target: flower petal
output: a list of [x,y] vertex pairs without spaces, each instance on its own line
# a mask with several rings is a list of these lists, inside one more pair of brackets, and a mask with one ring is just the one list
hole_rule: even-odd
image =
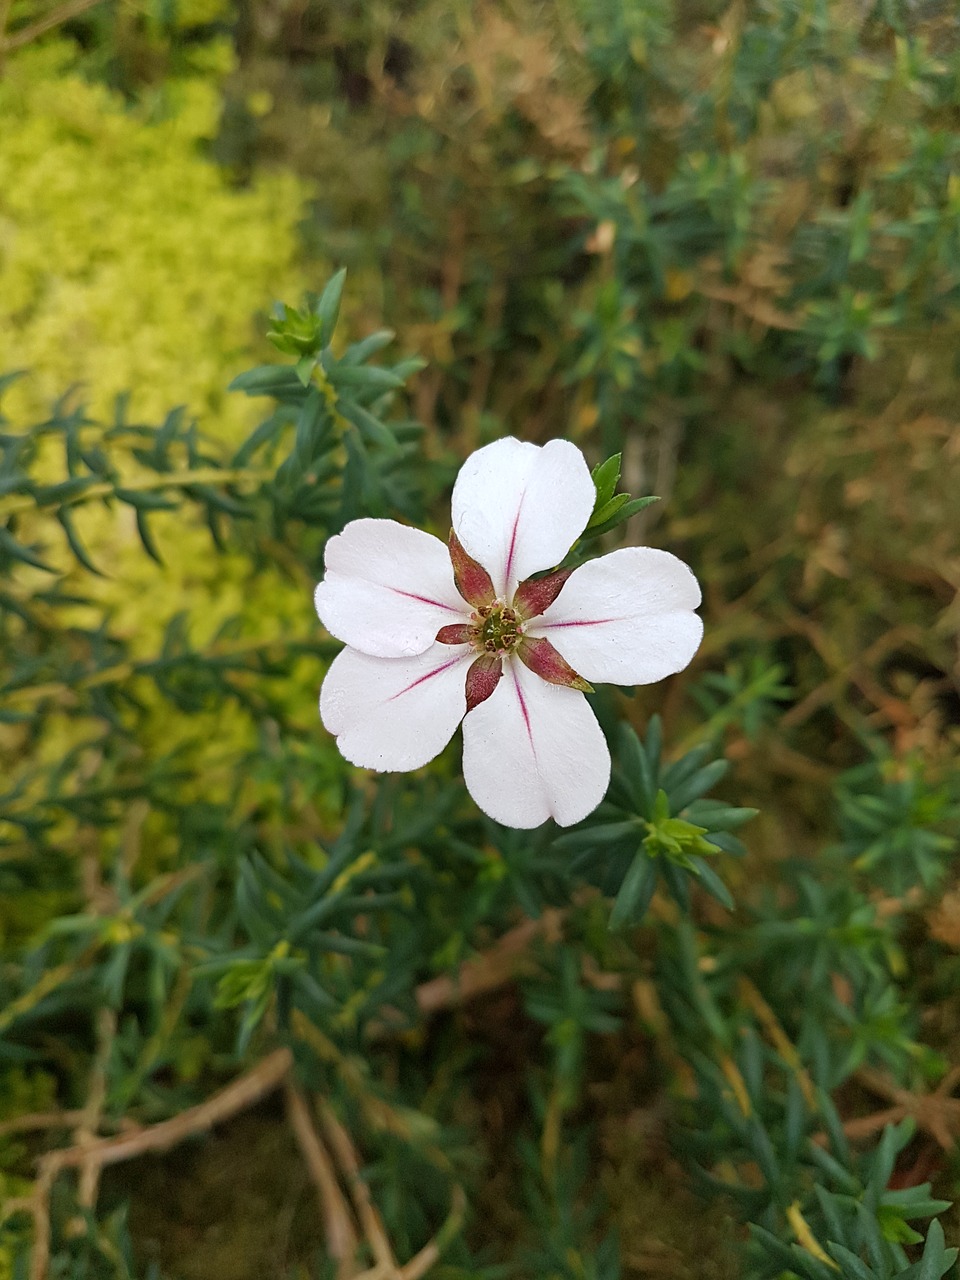
[[315,593],[315,606],[323,624],[334,636],[359,651],[376,657],[395,658],[425,653],[441,627],[465,619],[469,612],[456,589],[448,551],[443,542],[429,534],[387,519],[361,519],[349,523],[341,533],[328,540],[325,555],[326,573]]
[[320,691],[320,715],[325,728],[336,736],[340,752],[350,763],[379,771],[410,771],[432,760],[449,741],[466,710],[465,677],[474,654],[473,649],[436,645],[425,653],[411,658],[382,659],[346,647],[333,661]]
[[625,547],[579,567],[570,577],[554,604],[525,629],[529,636],[546,636],[572,667],[588,681],[628,685],[654,683],[688,666],[702,639],[703,623],[693,611],[701,602],[701,592],[695,576],[685,563],[666,551],[647,547]]
[[479,807],[498,822],[517,828],[534,828],[552,816],[562,827],[581,820],[601,802],[610,780],[610,754],[598,723],[582,692],[544,682],[515,659],[504,661],[504,676],[491,696],[468,714],[463,724],[463,769],[466,786]]
[[597,494],[583,454],[571,443],[557,439],[541,447],[508,436],[480,449],[467,458],[458,476],[452,496],[452,522],[457,535],[465,550],[489,571],[500,599],[509,602],[518,582],[538,571],[551,568],[562,560],[588,522]]

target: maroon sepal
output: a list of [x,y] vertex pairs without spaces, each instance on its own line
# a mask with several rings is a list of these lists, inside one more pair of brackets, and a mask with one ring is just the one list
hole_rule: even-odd
[[574,570],[570,568],[557,571],[539,579],[529,579],[519,585],[514,597],[513,606],[523,621],[541,614],[555,601],[566,581]]
[[516,649],[517,656],[531,670],[547,682],[572,688],[585,692],[593,692],[593,687],[573,669],[546,638],[538,638],[524,637]]
[[502,675],[502,661],[499,656],[484,654],[476,659],[468,669],[466,676],[466,688],[467,714],[492,695]]
[[475,634],[475,628],[469,624],[453,624],[442,627],[435,636],[436,642],[449,645],[455,645],[471,643]]
[[474,607],[478,608],[492,604],[497,597],[490,576],[485,569],[466,552],[452,528],[448,542],[449,552],[453,568],[456,587],[463,598]]

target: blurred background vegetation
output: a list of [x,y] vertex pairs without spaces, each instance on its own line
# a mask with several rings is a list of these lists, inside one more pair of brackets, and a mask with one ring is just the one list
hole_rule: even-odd
[[[0,1277],[308,1277],[356,1275],[336,1232],[367,1241],[369,1276],[528,1277],[942,1276],[960,1239],[960,1100],[951,1096],[960,1057],[960,501],[960,16],[950,0],[103,0],[0,0],[0,373],[6,372],[0,424],[0,1144]],[[414,779],[371,780],[346,766],[316,721],[316,693],[330,649],[309,604],[326,536],[360,513],[414,520],[444,535],[450,482],[467,452],[504,433],[575,440],[593,462],[621,452],[623,489],[663,499],[606,538],[661,544],[690,562],[704,586],[706,638],[693,666],[662,687],[597,697],[622,778],[607,807],[572,835],[510,833],[477,819],[450,753]],[[334,295],[325,293],[323,403],[281,367],[265,336],[272,302],[320,292],[339,267],[349,272],[333,344]],[[715,836],[713,862],[659,854],[661,876],[630,877],[629,823],[652,823],[661,786],[677,815]],[[57,1165],[55,1156],[187,1115],[196,1124],[141,1153]],[[444,1260],[400,1270],[435,1238]],[[195,1115],[239,1078],[252,1090]],[[374,1209],[351,1181],[351,1160],[363,1165]]]

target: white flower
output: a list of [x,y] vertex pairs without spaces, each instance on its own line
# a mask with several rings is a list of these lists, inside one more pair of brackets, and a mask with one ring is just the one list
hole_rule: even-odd
[[320,715],[348,762],[378,771],[408,771],[424,765],[440,752],[463,720],[463,769],[466,786],[479,807],[502,824],[529,829],[552,817],[562,827],[575,823],[600,804],[610,780],[610,756],[603,734],[583,693],[593,681],[625,685],[653,683],[688,666],[701,640],[700,589],[690,569],[671,553],[646,547],[623,548],[571,570],[530,578],[559,564],[588,524],[596,494],[587,464],[577,447],[559,439],[541,447],[506,437],[469,456],[453,489],[450,547],[431,535],[384,518],[355,520],[326,544],[325,577],[315,591],[316,609],[326,629],[348,646],[333,661],[320,692]]

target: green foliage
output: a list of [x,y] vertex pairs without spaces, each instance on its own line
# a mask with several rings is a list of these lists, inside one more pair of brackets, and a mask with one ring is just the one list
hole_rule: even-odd
[[615,454],[593,469],[593,477],[597,494],[594,510],[582,536],[584,540],[596,537],[609,532],[659,499],[655,495],[633,500],[629,494],[615,493],[620,478],[622,454]]
[[852,861],[853,869],[898,898],[920,888],[930,893],[942,885],[960,834],[960,799],[949,785],[935,785],[927,778],[921,762],[916,758],[899,763],[879,757],[845,774],[838,783],[842,842],[837,851]]
[[[257,542],[296,530],[301,555],[365,510],[416,510],[414,428],[383,417],[411,365],[370,365],[384,337],[331,347],[342,276],[302,312],[280,311],[276,330],[297,364],[263,366],[237,378],[236,388],[276,406],[232,457],[174,412],[158,428],[127,424],[122,412],[106,428],[62,404],[37,428],[3,434],[8,588],[0,598],[7,640],[18,654],[4,686],[9,784],[2,803],[6,875],[15,888],[76,876],[72,845],[98,832],[97,889],[40,928],[5,973],[0,1033],[12,1053],[44,1073],[49,1033],[67,1013],[90,1024],[76,1070],[105,1070],[104,1116],[175,1114],[225,1065],[289,1045],[300,1081],[336,1101],[350,1123],[383,1151],[383,1210],[396,1246],[412,1255],[438,1227],[472,1168],[453,1127],[455,1093],[424,1108],[417,1083],[392,1080],[380,1039],[421,1029],[423,979],[466,958],[480,932],[505,933],[517,903],[533,918],[564,910],[563,947],[543,954],[523,988],[525,1013],[542,1030],[541,1064],[530,1069],[531,1122],[520,1133],[530,1211],[529,1270],[582,1274],[586,1249],[598,1280],[621,1274],[616,1236],[602,1230],[602,1204],[582,1201],[585,1156],[574,1118],[589,1080],[591,1044],[623,1035],[622,979],[595,988],[586,980],[588,958],[626,976],[637,965],[615,931],[640,924],[656,900],[656,982],[675,1053],[694,1073],[698,1126],[680,1141],[708,1184],[738,1198],[755,1231],[759,1277],[774,1263],[818,1280],[837,1258],[879,1277],[907,1274],[907,1246],[926,1239],[923,1267],[942,1275],[952,1262],[936,1227],[923,1238],[912,1224],[949,1207],[922,1187],[903,1193],[886,1189],[905,1129],[862,1160],[849,1150],[832,1097],[871,1061],[899,1075],[925,1060],[913,1032],[896,915],[881,914],[848,877],[816,879],[801,861],[783,862],[780,894],[753,902],[748,919],[697,930],[702,891],[732,910],[734,903],[712,860],[746,851],[734,832],[757,812],[709,797],[729,768],[704,742],[669,760],[657,716],[641,739],[627,723],[616,730],[614,780],[601,808],[572,832],[511,833],[476,815],[445,768],[356,790],[343,766],[321,760],[293,706],[304,642],[231,645],[228,630],[205,649],[192,646],[184,619],[169,623],[157,654],[136,660],[105,612],[96,626],[52,625],[81,603],[50,580],[45,540],[23,535],[21,520],[53,513],[81,572],[96,568],[70,522],[71,509],[95,502],[133,507],[145,553],[156,556],[144,494],[204,513],[220,555],[237,545],[257,564]],[[939,828],[956,817],[943,792],[926,792],[921,775],[871,799],[882,772],[853,772],[839,791],[846,838],[829,856],[839,871],[856,845],[861,877],[881,869],[905,844],[879,812],[894,853],[863,855],[858,844],[885,802],[911,826],[912,872],[898,859],[901,891],[939,883],[953,846]],[[82,1238],[54,1219],[55,1246],[73,1274],[134,1274],[124,1215],[87,1215]],[[154,706],[167,706],[189,719],[236,704],[248,728],[241,744],[147,751]],[[744,723],[782,687],[775,668],[728,689]],[[51,485],[36,478],[40,440],[59,439],[68,479]],[[61,691],[68,692],[67,721],[84,728],[70,751],[43,766],[45,736],[62,741]],[[329,800],[303,831],[302,802],[326,772]],[[618,459],[598,470],[598,505],[608,504],[617,481]],[[598,933],[592,897],[571,908],[586,883],[612,902]],[[747,1160],[763,1174],[763,1186],[717,1174]],[[456,1239],[455,1212],[440,1235],[465,1266],[471,1255]],[[232,782],[216,799],[197,784],[220,769]],[[431,1190],[416,1210],[397,1190],[414,1180]],[[580,1163],[564,1155],[568,1128]]]
[[786,670],[783,665],[771,662],[764,655],[756,654],[747,661],[732,659],[724,672],[707,672],[689,692],[707,718],[703,731],[706,736],[721,735],[731,726],[739,726],[750,741],[757,741],[763,728],[775,721],[783,703],[790,701],[794,691],[785,681]]
[[[957,1053],[952,885],[958,829],[954,590],[960,558],[956,497],[957,180],[958,37],[954,15],[887,3],[857,14],[813,0],[696,11],[665,3],[321,5],[224,7],[203,2],[132,14],[106,3],[74,19],[73,35],[10,57],[0,88],[0,363],[34,372],[5,382],[0,439],[0,1060],[0,1125],[35,1111],[86,1108],[100,1136],[192,1115],[238,1076],[291,1051],[293,1087],[319,1101],[309,1121],[350,1195],[330,1119],[351,1139],[385,1236],[401,1262],[435,1241],[437,1280],[561,1276],[614,1280],[653,1269],[723,1273],[688,1219],[676,1231],[687,1252],[664,1259],[656,1219],[637,1227],[624,1207],[650,1190],[624,1178],[642,1148],[665,1213],[690,1214],[689,1179],[746,1241],[731,1276],[905,1280],[950,1274],[955,1169],[936,1153],[956,1140],[946,1094]],[[411,777],[362,776],[343,763],[315,721],[315,693],[332,648],[318,636],[308,600],[328,537],[357,515],[395,516],[444,530],[453,460],[503,431],[575,438],[595,460],[596,510],[572,561],[616,540],[655,538],[694,563],[705,590],[706,640],[695,670],[630,702],[608,690],[592,700],[614,755],[606,801],[574,831],[510,832],[476,814],[447,755]],[[50,1274],[72,1279],[217,1273],[143,1225],[137,1166],[90,1205],[70,1172],[55,1178]],[[36,1164],[69,1138],[33,1128],[0,1137],[0,1180],[16,1209],[0,1229],[0,1276],[36,1261]],[[289,1210],[297,1225],[269,1262],[232,1262],[299,1277],[337,1274],[310,1190]],[[274,309],[269,338],[283,360],[237,372],[266,351],[248,318],[272,297],[298,295],[297,225],[307,252],[348,265],[319,293]],[[387,363],[383,315],[429,360]],[[253,1142],[244,1166],[275,1159]],[[15,29],[34,12],[16,0]]]
[[732,908],[734,902],[720,877],[705,859],[723,852],[739,856],[746,852],[742,842],[730,833],[756,814],[756,809],[738,808],[703,798],[729,769],[726,760],[710,760],[710,744],[699,746],[668,765],[661,759],[662,733],[659,717],[651,719],[643,744],[629,725],[620,726],[617,760],[612,784],[604,804],[575,831],[558,839],[558,846],[576,852],[575,868],[614,899],[611,920],[612,928],[641,921],[661,878],[667,891],[684,911],[691,909],[690,885],[695,881],[725,906]]
[[[629,536],[686,541],[692,558],[709,572],[714,607],[735,630],[736,652],[716,655],[747,672],[755,659],[783,667],[780,683],[801,691],[787,746],[816,757],[829,746],[849,765],[861,749],[814,719],[822,705],[836,704],[840,723],[857,738],[875,713],[888,723],[891,699],[905,701],[952,673],[950,582],[960,560],[954,479],[957,217],[956,147],[957,43],[954,16],[880,5],[858,17],[815,0],[692,14],[682,6],[583,0],[553,14],[529,4],[454,7],[422,0],[386,11],[312,9],[315,26],[295,37],[253,22],[227,97],[239,112],[254,94],[270,94],[271,111],[247,114],[242,149],[248,165],[282,158],[321,183],[306,234],[361,270],[372,296],[412,324],[431,366],[417,390],[421,417],[468,448],[523,421],[535,436],[567,431],[604,457],[622,453],[632,490],[661,493],[664,504],[639,516]],[[219,142],[225,157],[238,142],[225,123]]]

